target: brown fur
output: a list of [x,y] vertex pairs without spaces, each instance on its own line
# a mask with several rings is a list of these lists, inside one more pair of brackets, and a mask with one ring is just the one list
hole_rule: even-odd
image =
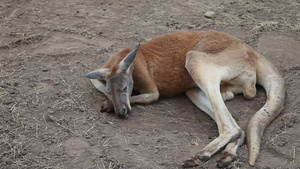
[[[237,39],[231,37],[224,33],[213,31],[205,32],[192,31],[188,32],[179,32],[158,37],[142,45],[136,57],[134,64],[134,72],[133,76],[134,82],[134,90],[142,90],[141,93],[153,92],[155,90],[154,83],[152,86],[150,81],[154,80],[160,96],[169,97],[183,93],[187,90],[196,86],[185,67],[186,54],[191,50],[196,50],[214,54],[222,51],[229,47],[232,43],[236,43]],[[115,73],[121,60],[130,52],[129,49],[124,49],[119,53],[111,58],[111,59],[104,67],[110,68],[113,74]],[[147,77],[143,75],[148,74]]]

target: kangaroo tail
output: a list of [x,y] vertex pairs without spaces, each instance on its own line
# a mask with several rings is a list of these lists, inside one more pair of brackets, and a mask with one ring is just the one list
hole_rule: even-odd
[[285,93],[284,81],[278,71],[267,59],[263,57],[259,57],[259,61],[257,63],[257,81],[259,85],[263,86],[266,91],[267,96],[267,100],[264,106],[257,112],[255,114],[251,119],[248,126],[247,131],[247,140],[249,155],[249,165],[253,166],[259,154],[260,149],[260,145],[263,133],[265,129],[275,117],[277,117],[283,109],[284,105]]

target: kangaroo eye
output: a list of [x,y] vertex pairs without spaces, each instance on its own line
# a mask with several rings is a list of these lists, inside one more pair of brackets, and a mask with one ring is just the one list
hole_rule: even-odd
[[121,90],[124,92],[128,91],[127,90],[127,86],[126,86]]
[[111,93],[109,89],[106,89],[107,94],[110,94]]

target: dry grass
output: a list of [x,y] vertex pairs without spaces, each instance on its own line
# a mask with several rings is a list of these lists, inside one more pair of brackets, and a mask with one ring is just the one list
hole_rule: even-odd
[[[214,21],[217,27],[233,27],[233,28],[238,26],[246,28],[250,28],[251,36],[259,34],[263,32],[280,31],[289,29],[289,31],[296,32],[300,31],[300,11],[299,13],[300,4],[295,2],[290,1],[282,3],[278,3],[277,6],[268,6],[264,3],[257,2],[255,3],[251,3],[244,1],[238,1],[238,3],[233,3],[226,4],[219,6],[214,9],[216,11],[220,11],[219,16]],[[225,13],[220,14],[222,11],[227,10],[230,5],[230,8],[235,7],[242,10],[236,10],[233,16],[230,10]],[[265,20],[266,17],[269,20]],[[205,25],[202,27],[206,27]]]
[[49,31],[54,32],[58,32],[69,33],[82,35],[86,37],[86,38],[93,39],[100,36],[102,34],[100,34],[95,31],[93,31],[81,28],[71,27],[62,26],[58,27],[51,27],[47,26],[43,28],[47,29]]
[[255,34],[258,34],[260,32],[267,32],[272,31],[278,29],[279,25],[280,24],[276,21],[263,21],[265,22],[261,22],[256,25],[251,31],[252,32]]

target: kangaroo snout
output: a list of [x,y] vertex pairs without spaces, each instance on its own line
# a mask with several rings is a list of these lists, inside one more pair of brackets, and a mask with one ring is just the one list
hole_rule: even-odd
[[115,113],[121,118],[126,118],[131,111],[131,110],[130,106],[127,106],[123,105],[122,108],[119,108],[115,110]]

